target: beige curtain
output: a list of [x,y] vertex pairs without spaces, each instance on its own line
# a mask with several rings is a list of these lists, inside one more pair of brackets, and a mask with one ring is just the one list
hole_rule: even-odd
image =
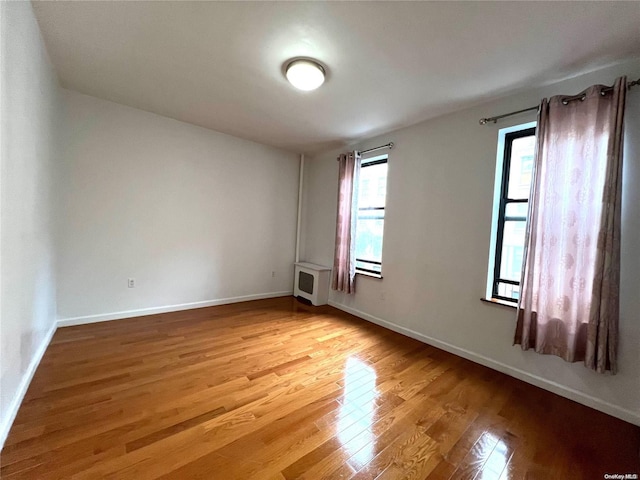
[[587,366],[602,373],[607,370],[616,373],[616,348],[618,340],[622,150],[623,120],[627,78],[621,77],[616,82],[612,91],[601,85],[593,86],[575,97],[557,96],[541,102],[538,119],[535,170],[532,185],[521,296],[517,313],[517,324],[514,343],[543,354],[557,355],[570,362],[584,361]]
[[338,202],[334,260],[332,279],[332,289],[350,294],[355,293],[355,239],[357,215],[358,184],[361,160],[360,152],[354,151],[349,153],[340,155],[339,159],[339,179]]

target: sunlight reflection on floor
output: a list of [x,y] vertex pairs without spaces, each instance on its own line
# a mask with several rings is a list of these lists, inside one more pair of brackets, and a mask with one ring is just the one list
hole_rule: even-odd
[[378,395],[376,387],[376,380],[377,376],[375,370],[364,362],[354,357],[349,357],[347,361],[345,371],[345,383],[337,427],[338,432],[337,437],[354,462],[361,465],[368,463],[374,456],[375,438],[371,430],[375,415],[376,406],[375,401]]
[[482,468],[481,474],[478,478],[481,480],[508,480],[510,477],[505,469],[508,463],[510,450],[506,444],[498,437],[486,431],[483,435],[486,445],[490,445],[494,447],[488,452],[483,453],[488,456],[488,457]]

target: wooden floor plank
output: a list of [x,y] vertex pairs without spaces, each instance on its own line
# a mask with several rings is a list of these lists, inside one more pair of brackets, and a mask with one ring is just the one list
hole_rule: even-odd
[[0,477],[10,479],[231,479],[289,480],[330,478],[437,479],[603,478],[604,473],[639,473],[640,428],[329,307],[306,307],[291,296],[58,329],[29,388],[0,457]]

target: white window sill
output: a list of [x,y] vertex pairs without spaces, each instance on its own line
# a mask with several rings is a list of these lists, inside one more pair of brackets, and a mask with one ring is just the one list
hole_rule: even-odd
[[517,309],[517,304],[510,302],[498,299],[490,298],[492,299],[482,298],[481,297],[481,301],[488,303],[510,308],[515,309]]
[[381,279],[383,278],[381,274],[371,273],[372,272],[367,272],[356,270],[356,275],[360,275],[368,277],[377,279]]

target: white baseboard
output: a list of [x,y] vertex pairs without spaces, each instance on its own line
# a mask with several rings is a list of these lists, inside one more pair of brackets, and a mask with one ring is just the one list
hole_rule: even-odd
[[282,291],[280,292],[274,292],[233,297],[220,299],[180,304],[131,310],[77,317],[62,318],[58,318],[57,323],[57,327],[62,327],[87,324],[149,315],[214,306],[256,300],[272,298],[292,295],[293,291]]
[[37,350],[34,354],[14,396],[9,405],[5,417],[1,419],[0,428],[0,449],[2,449],[6,440],[25,395],[26,394],[32,379],[57,328],[55,321],[54,323],[46,334]]
[[501,372],[523,381],[600,411],[628,422],[640,426],[640,413],[620,407],[600,399],[549,380],[484,356],[423,334],[342,304],[329,300],[329,305],[356,316],[389,329],[482,365]]

